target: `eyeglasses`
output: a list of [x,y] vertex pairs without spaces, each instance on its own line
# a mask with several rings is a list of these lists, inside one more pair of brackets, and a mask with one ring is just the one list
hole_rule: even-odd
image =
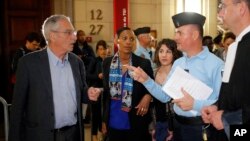
[[66,31],[62,31],[52,30],[52,32],[61,33],[63,33],[69,36],[74,35],[78,34],[77,33],[77,31],[72,30]]
[[239,2],[228,3],[230,4],[220,3],[218,6],[218,11],[220,11],[227,8],[227,7],[231,5],[235,5],[241,2],[242,1],[237,1]]

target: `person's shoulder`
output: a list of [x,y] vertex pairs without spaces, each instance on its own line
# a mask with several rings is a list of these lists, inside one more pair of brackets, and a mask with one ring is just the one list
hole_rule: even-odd
[[71,58],[77,61],[81,61],[81,58],[74,53],[73,52],[69,52],[68,54],[70,58]]
[[132,52],[136,55],[141,56],[142,52],[143,52],[140,46],[136,46],[136,49]]
[[145,62],[149,59],[146,59],[137,55],[138,54],[132,53],[132,60],[134,61],[141,62]]
[[244,35],[239,43],[239,46],[241,43],[245,43],[248,44],[250,42],[249,38],[250,40],[250,32],[249,32]]
[[209,55],[208,60],[212,62],[220,64],[224,64],[224,61],[216,55],[213,53],[209,53]]
[[20,62],[26,62],[31,63],[32,62],[36,62],[36,60],[42,56],[43,53],[45,56],[46,52],[46,49],[42,49],[40,50],[34,51],[24,55],[24,56],[20,58]]
[[112,56],[108,57],[107,57],[103,60],[103,64],[105,64],[111,62],[112,58],[114,57]]
[[103,71],[103,72],[107,72],[108,69],[109,71],[109,67],[110,67],[113,56],[109,57],[108,57],[103,60],[103,64],[102,67],[104,68]]
[[42,54],[47,52],[46,49],[40,49],[42,50],[37,50],[29,53],[24,56],[25,57],[36,57]]
[[207,70],[211,71],[216,70],[216,71],[219,70],[215,68],[220,68],[221,70],[224,66],[224,61],[220,58],[214,54],[213,53],[209,53],[208,57],[205,59],[204,65],[205,65]]
[[185,61],[186,61],[185,57],[183,56],[179,58],[174,61],[175,64],[180,64],[184,62]]
[[147,67],[149,64],[151,67],[151,61],[149,59],[143,58],[134,54],[132,54],[132,64],[133,62],[135,66],[136,64],[142,67],[143,66]]

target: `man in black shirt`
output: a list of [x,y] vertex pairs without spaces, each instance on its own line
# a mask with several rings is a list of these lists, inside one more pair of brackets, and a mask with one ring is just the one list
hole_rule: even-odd
[[74,45],[73,51],[72,52],[79,56],[83,61],[87,71],[87,68],[90,62],[94,60],[95,58],[95,54],[92,47],[89,45],[88,44],[85,38],[85,36],[86,36],[84,31],[80,30],[78,30],[77,33],[77,40],[75,44]]

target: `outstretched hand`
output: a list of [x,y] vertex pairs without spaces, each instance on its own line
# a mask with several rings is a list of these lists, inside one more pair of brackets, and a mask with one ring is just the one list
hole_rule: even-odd
[[143,70],[139,67],[129,66],[131,65],[126,65],[125,68],[126,66],[128,70],[131,71],[133,79],[141,83],[143,83],[148,80],[148,75],[143,71],[145,70]]

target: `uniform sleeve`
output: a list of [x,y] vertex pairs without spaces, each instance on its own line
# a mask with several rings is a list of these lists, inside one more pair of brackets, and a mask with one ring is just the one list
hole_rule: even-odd
[[162,90],[162,87],[155,82],[154,81],[152,78],[150,78],[145,82],[143,84],[147,89],[150,93],[150,94],[160,101],[164,103],[168,102],[171,98]]

